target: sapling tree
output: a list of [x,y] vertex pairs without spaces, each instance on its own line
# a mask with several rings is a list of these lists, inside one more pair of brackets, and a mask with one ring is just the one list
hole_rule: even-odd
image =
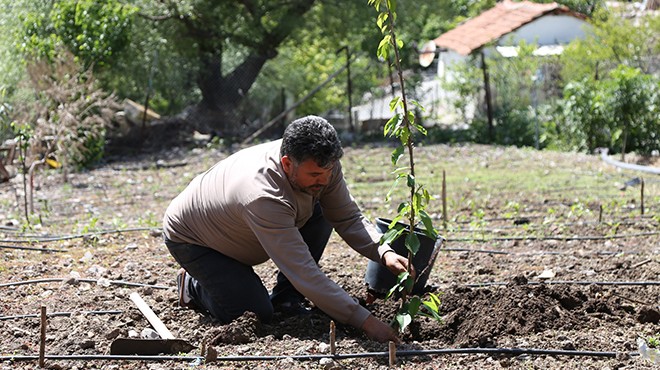
[[[386,196],[387,201],[399,183],[405,182],[409,195],[406,200],[399,204],[396,215],[381,239],[381,243],[390,243],[399,238],[405,238],[408,261],[407,271],[398,275],[396,283],[388,293],[387,298],[395,295],[400,297],[401,302],[392,324],[402,333],[417,315],[420,314],[440,321],[439,309],[440,301],[437,295],[429,293],[426,299],[412,294],[415,281],[412,263],[414,256],[420,248],[420,240],[415,231],[417,225],[423,225],[422,231],[432,240],[436,240],[438,235],[431,218],[425,209],[431,199],[430,192],[421,184],[417,183],[415,171],[414,143],[415,135],[426,135],[426,129],[415,119],[414,106],[423,111],[423,107],[415,101],[407,98],[400,55],[403,42],[397,35],[395,27],[397,18],[395,0],[368,0],[368,4],[378,11],[377,24],[383,35],[377,49],[377,56],[383,60],[391,61],[398,76],[400,87],[400,95],[394,96],[390,103],[390,108],[394,115],[384,126],[384,136],[398,139],[397,146],[391,154],[391,161],[395,168],[395,178],[393,186]],[[399,161],[407,155],[408,161],[400,166]],[[420,270],[418,276],[422,275]]]

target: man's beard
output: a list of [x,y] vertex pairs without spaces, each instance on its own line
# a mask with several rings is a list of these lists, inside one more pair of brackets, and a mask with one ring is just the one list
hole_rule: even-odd
[[298,182],[297,181],[295,174],[291,176],[289,176],[289,181],[294,189],[296,190],[312,196],[314,197],[318,197],[325,187],[326,186],[320,185],[315,185],[304,187],[300,186]]

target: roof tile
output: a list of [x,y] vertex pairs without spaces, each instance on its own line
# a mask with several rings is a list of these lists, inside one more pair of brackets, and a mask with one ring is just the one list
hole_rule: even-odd
[[453,50],[462,55],[466,55],[488,43],[497,39],[545,14],[556,11],[569,12],[568,8],[560,5],[555,2],[547,4],[540,4],[529,1],[514,2],[510,0],[505,0],[476,17],[468,20],[451,30],[443,34],[434,40],[437,46]]

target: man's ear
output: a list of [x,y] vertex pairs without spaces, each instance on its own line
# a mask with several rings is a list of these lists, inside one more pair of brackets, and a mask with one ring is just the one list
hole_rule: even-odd
[[281,157],[281,163],[284,170],[287,175],[289,175],[292,173],[293,169],[293,162],[291,158],[286,155],[285,155]]

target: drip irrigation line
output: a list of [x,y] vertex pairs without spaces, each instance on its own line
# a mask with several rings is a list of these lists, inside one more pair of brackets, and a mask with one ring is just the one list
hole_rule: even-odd
[[[559,280],[557,281],[546,281],[542,282],[530,281],[520,285],[590,285],[613,286],[660,286],[660,281],[563,281]],[[483,283],[477,283],[465,284],[466,287],[474,288],[494,286],[498,286],[519,285],[515,283],[505,282],[487,282]]]
[[15,246],[5,245],[0,245],[0,249],[8,249],[27,250],[45,252],[67,252],[67,250],[63,249],[42,248],[34,247]]
[[[143,287],[148,287],[156,289],[170,289],[173,287],[166,286],[156,285],[141,283],[130,282],[118,280],[89,279],[85,278],[85,279],[81,278],[82,279],[75,279],[76,282],[94,283],[98,283],[103,280],[109,284],[116,285],[128,286]],[[0,288],[5,287],[22,285],[42,283],[57,282],[64,282],[68,281],[73,278],[44,278],[46,279],[27,280],[0,284]]]
[[[605,220],[601,222],[595,221],[573,222],[560,224],[558,225],[571,226],[575,225],[579,226],[587,224],[600,224],[607,225],[607,223],[612,223],[619,222],[622,224],[634,224],[640,220],[638,219],[647,220],[653,220],[655,215],[648,214],[643,215],[639,215],[632,217],[622,217],[619,221],[613,220]],[[484,218],[480,221],[488,222],[505,221],[515,222],[517,220],[526,219],[530,220],[543,218],[549,215],[545,214],[538,215],[532,214],[530,215],[518,215],[514,217],[502,217]],[[456,224],[469,224],[475,222],[475,220],[461,220],[452,222]],[[653,207],[646,207],[649,211]],[[591,212],[596,212],[599,210],[595,209]],[[552,224],[558,224],[557,222]]]
[[[606,226],[613,227],[610,225],[627,226],[633,225],[640,226],[658,227],[657,222],[640,223],[640,220],[630,220],[622,219],[621,221],[607,220],[601,222],[597,221],[571,222],[562,223],[554,222],[551,225],[556,227],[591,226]],[[455,233],[471,233],[494,232],[507,229],[520,229],[524,228],[528,230],[532,229],[537,230],[544,226],[539,224],[535,224],[531,223],[508,225],[503,225],[499,227],[491,228],[466,228],[454,229],[450,232]],[[524,215],[517,218],[511,218],[510,220],[514,221],[521,219],[530,219]],[[648,222],[653,220],[650,216]]]
[[[445,348],[441,349],[421,350],[406,350],[396,351],[396,357],[404,357],[459,354],[485,354],[526,355],[575,356],[616,358],[618,355],[639,356],[639,352],[582,351],[569,350],[536,349],[516,348]],[[365,352],[361,353],[337,354],[283,355],[259,356],[220,356],[211,360],[215,362],[254,361],[275,361],[289,359],[301,361],[308,360],[318,360],[326,358],[337,360],[357,358],[389,357],[389,352]],[[149,361],[204,361],[205,357],[199,356],[151,356],[129,355],[45,355],[44,359],[55,360],[126,360]],[[18,355],[16,356],[0,356],[0,361],[29,361],[38,360],[40,356],[32,355]]]
[[[108,310],[104,311],[91,311],[69,312],[59,312],[47,313],[47,317],[53,317],[72,316],[73,314],[94,315],[104,315],[108,314],[110,315],[121,314],[124,312],[120,310]],[[23,314],[25,315],[4,316],[0,316],[0,321],[5,320],[9,320],[27,318],[33,318],[40,317],[40,315],[34,314]]]
[[[459,252],[482,253],[490,254],[511,255],[531,256],[540,255],[572,255],[576,252],[572,251],[567,252],[553,251],[547,251],[525,252],[512,252],[496,250],[477,249],[465,248],[442,248],[440,252],[446,251],[447,252]],[[592,254],[599,255],[615,255],[623,253],[631,255],[638,254],[640,253],[637,251],[597,251]]]
[[555,240],[563,241],[576,240],[580,240],[584,241],[589,240],[603,240],[620,239],[660,235],[660,231],[654,232],[647,232],[627,234],[617,234],[609,236],[513,236],[503,237],[481,238],[447,238],[446,242],[480,242],[501,241],[520,240],[524,241]]
[[0,242],[11,243],[26,243],[43,242],[58,241],[74,239],[88,238],[100,235],[129,232],[140,231],[148,231],[161,232],[161,229],[157,228],[139,227],[135,228],[119,229],[108,230],[104,230],[96,232],[87,233],[83,234],[78,234],[62,236],[50,237],[45,236],[26,239],[6,240],[0,240]]

